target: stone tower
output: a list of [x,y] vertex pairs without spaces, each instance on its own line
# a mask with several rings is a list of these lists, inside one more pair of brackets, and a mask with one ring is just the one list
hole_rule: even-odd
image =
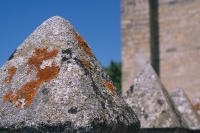
[[121,6],[122,12],[121,17],[122,39],[122,89],[123,95],[133,82],[133,80],[138,73],[145,64],[146,62],[150,62],[161,79],[163,83],[167,90],[171,93],[175,87],[182,87],[190,99],[196,96],[200,97],[200,36],[200,0],[121,0]]

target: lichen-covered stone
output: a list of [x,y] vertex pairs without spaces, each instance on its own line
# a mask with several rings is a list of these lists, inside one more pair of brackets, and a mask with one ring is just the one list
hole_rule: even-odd
[[197,111],[197,115],[200,121],[200,98],[196,97],[192,100],[192,105],[194,110],[195,110],[196,113]]
[[75,132],[116,133],[120,133],[124,132],[131,133],[137,133],[141,124],[133,111],[125,102],[117,91],[109,77],[98,62],[84,39],[78,34],[70,23],[61,17],[56,16],[49,19],[39,26],[14,52],[0,70],[0,100],[0,131],[17,132],[67,132],[71,133]]
[[186,121],[189,128],[195,130],[200,129],[200,120],[198,118],[197,112],[195,112],[193,108],[191,103],[188,98],[185,94],[181,88],[175,88],[174,92],[171,95],[171,97],[179,111],[180,111],[181,117],[183,117],[185,121]]
[[129,90],[124,97],[126,101],[132,108],[136,113],[141,123],[141,129],[149,128],[162,128],[160,129],[169,128],[174,128],[172,129],[179,128],[187,128],[187,126],[183,120],[182,120],[178,111],[175,107],[173,102],[168,93],[162,84],[157,75],[149,63],[147,63],[141,72],[135,79],[133,84],[130,88]]

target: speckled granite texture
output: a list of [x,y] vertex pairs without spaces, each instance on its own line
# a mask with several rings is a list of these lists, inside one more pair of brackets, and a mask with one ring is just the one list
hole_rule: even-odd
[[198,117],[200,120],[200,98],[196,97],[194,97],[193,101],[192,99],[192,104],[193,108],[195,111],[196,112],[197,112]]
[[199,121],[197,112],[195,112],[193,108],[191,103],[188,98],[185,94],[183,90],[180,88],[175,88],[174,92],[171,95],[172,99],[180,112],[181,115],[187,123],[189,127],[189,129],[198,130],[196,129],[200,130],[200,119]]
[[0,70],[0,100],[0,130],[10,132],[33,133],[47,132],[80,133],[84,132],[91,133],[137,133],[140,127],[140,123],[136,115],[130,107],[126,104],[124,100],[117,91],[109,77],[98,62],[84,39],[78,34],[70,23],[61,17],[55,16],[42,23],[14,52]]
[[129,90],[124,97],[126,101],[132,108],[136,113],[141,123],[141,129],[145,129],[146,128],[151,129],[155,129],[155,128],[159,129],[172,128],[170,129],[181,128],[186,128],[188,127],[185,122],[185,121],[182,120],[178,111],[175,107],[173,102],[168,93],[160,81],[157,75],[150,64],[148,63],[147,63],[141,72],[135,79],[133,84],[130,88]]

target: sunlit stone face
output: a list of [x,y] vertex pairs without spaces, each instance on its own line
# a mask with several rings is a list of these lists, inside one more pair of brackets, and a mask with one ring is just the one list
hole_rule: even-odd
[[1,101],[0,104],[0,128],[10,131],[12,126],[16,127],[12,130],[28,132],[32,131],[47,132],[53,131],[58,132],[105,132],[112,131],[121,133],[122,132],[138,132],[140,125],[136,115],[126,103],[116,90],[116,86],[113,86],[112,82],[95,57],[86,41],[78,34],[70,23],[62,18],[57,16],[56,16],[49,19],[39,26],[16,50],[0,70],[0,89],[1,87],[0,96]]

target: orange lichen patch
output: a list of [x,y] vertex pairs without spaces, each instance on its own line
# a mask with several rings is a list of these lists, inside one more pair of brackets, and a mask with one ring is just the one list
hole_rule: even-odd
[[196,110],[200,110],[200,103],[196,103],[194,106],[195,111]]
[[[193,107],[193,109],[196,111],[194,112],[200,111],[200,103],[196,103]],[[200,120],[200,116],[197,112],[198,119]]]
[[31,70],[29,70],[26,72],[26,76],[28,76],[31,72]]
[[5,78],[4,83],[6,83],[10,81],[10,78],[6,79]]
[[58,50],[54,50],[50,52],[47,51],[47,48],[41,49],[35,48],[35,53],[34,51],[35,55],[30,58],[29,59],[27,63],[27,64],[31,66],[32,65],[36,67],[38,71],[40,68],[40,64],[43,60],[47,60],[51,58],[53,58],[58,54]]
[[200,104],[198,102],[194,107],[190,100],[188,96],[185,94],[186,99],[189,101],[190,105],[192,108],[194,112],[200,121],[200,116],[197,111],[199,110],[200,112]]
[[9,73],[12,77],[16,72],[17,68],[13,66],[14,67],[9,68],[8,71],[8,75]]
[[3,102],[7,102],[9,100],[13,93],[11,90],[10,92],[5,95],[3,99]]
[[30,81],[24,85],[14,94],[10,92],[4,96],[3,102],[5,102],[9,100],[18,108],[21,107],[21,106],[23,103],[18,100],[20,99],[24,99],[24,105],[24,106],[28,106],[32,103],[34,96],[35,98],[36,92],[40,86],[43,82],[47,82],[57,77],[57,75],[59,71],[59,67],[57,65],[56,67],[53,61],[51,65],[52,66],[47,66],[43,69],[40,69],[40,64],[43,60],[47,60],[48,59],[53,58],[57,55],[58,51],[56,50],[55,50],[51,52],[47,52],[47,48],[43,49],[35,49],[35,55],[30,58],[29,59],[27,63],[31,68],[33,66],[37,68],[36,79]]
[[81,59],[82,64],[88,68],[90,68],[90,63],[84,59]]
[[113,86],[109,81],[103,80],[105,84],[107,87],[107,89],[108,87],[110,91],[114,94],[115,91]]
[[51,80],[52,79],[56,78],[57,75],[59,71],[59,67],[54,65],[54,62],[53,62],[51,67],[49,66],[47,66],[43,69],[39,70],[37,74],[36,73],[36,78],[40,79],[37,81],[43,82],[47,82]]
[[78,41],[79,46],[81,46],[84,50],[86,53],[87,54],[90,56],[94,56],[91,51],[91,50],[85,40],[75,31],[74,33],[77,41]]
[[6,82],[10,83],[12,79],[12,78],[15,74],[17,70],[18,69],[14,66],[12,66],[12,67],[8,69],[8,74],[10,74],[10,77],[9,78],[4,80],[5,84]]
[[16,103],[18,99],[25,99],[25,106],[29,106],[31,103],[36,93],[36,89],[39,88],[39,85],[37,80],[33,80],[29,82],[21,87],[21,89],[17,90],[16,94],[11,97],[10,100],[13,104],[16,104],[16,107],[20,107],[22,103],[21,102],[17,103]]

